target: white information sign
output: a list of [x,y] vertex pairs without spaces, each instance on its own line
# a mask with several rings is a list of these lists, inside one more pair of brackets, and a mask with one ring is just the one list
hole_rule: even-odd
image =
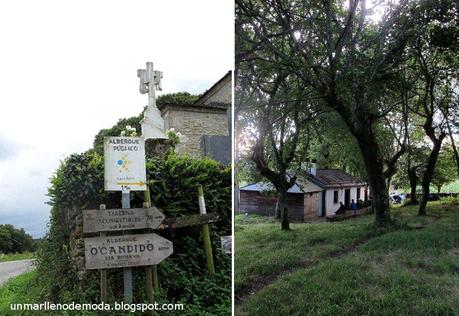
[[145,144],[144,139],[139,137],[106,137],[104,141],[104,186],[106,191],[146,191]]

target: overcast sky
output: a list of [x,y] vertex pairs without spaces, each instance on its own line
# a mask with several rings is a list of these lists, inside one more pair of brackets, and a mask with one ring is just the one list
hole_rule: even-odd
[[137,115],[147,103],[147,97],[138,92],[137,68],[145,68],[146,61],[153,61],[155,69],[163,71],[162,93],[184,91],[202,93],[233,67],[234,36],[233,0],[155,1],[16,1],[1,1],[0,9],[0,224],[9,223],[23,228],[35,237],[44,236],[49,218],[49,206],[45,205],[49,179],[61,160],[72,153],[84,151],[92,146],[94,136],[100,129],[111,127],[120,118]]

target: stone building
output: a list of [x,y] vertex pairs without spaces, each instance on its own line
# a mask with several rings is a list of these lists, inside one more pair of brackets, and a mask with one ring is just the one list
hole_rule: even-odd
[[228,124],[231,120],[232,88],[232,77],[231,70],[211,87],[194,103],[190,105],[176,104],[165,104],[159,107],[162,116],[165,122],[165,128],[169,129],[173,128],[176,132],[180,132],[183,138],[176,150],[180,153],[186,153],[196,157],[209,156],[221,162],[226,164],[231,162],[231,144]]

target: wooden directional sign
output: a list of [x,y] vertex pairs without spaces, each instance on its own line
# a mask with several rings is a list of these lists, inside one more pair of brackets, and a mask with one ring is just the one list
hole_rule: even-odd
[[139,234],[135,235],[112,236],[84,238],[85,248],[86,269],[102,269],[126,267],[145,266],[154,265],[159,263],[165,259],[173,253],[173,243],[170,241],[156,234]]
[[227,254],[231,254],[232,250],[232,236],[221,236],[221,247],[223,252]]
[[163,221],[165,217],[156,207],[151,207],[149,208],[117,209],[97,210],[83,210],[83,232],[85,233],[107,231],[129,230],[134,229],[157,228]]

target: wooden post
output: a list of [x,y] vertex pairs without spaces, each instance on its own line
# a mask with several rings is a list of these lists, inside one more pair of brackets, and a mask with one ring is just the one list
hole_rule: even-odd
[[[213,258],[212,248],[210,236],[209,224],[203,224],[202,227],[202,234],[204,245],[204,246],[206,253],[207,264],[208,270],[211,275],[215,274],[215,268]],[[202,185],[198,185],[198,199],[200,212],[202,215],[206,214],[206,209]]]
[[[100,272],[100,299],[102,303],[107,303],[107,270],[105,269],[101,269]],[[99,208],[102,210],[105,210],[106,208],[107,207],[103,204],[101,204]],[[102,237],[106,235],[106,233],[104,232],[100,232],[100,236]]]
[[[132,268],[123,268],[123,272],[124,292],[124,299],[125,303],[130,304],[132,303],[133,299],[133,286],[132,282],[133,282],[132,272]],[[129,190],[125,190],[127,191],[122,191],[122,208],[126,209],[130,208],[130,194]],[[128,234],[127,232],[123,232],[123,234]]]
[[[146,280],[146,284],[147,296],[148,304],[154,304],[153,286],[152,281],[152,268],[151,266],[147,266],[146,268],[145,266]],[[154,310],[149,310],[148,313],[149,316],[154,315]]]
[[155,291],[159,291],[159,282],[157,269],[157,265],[152,265],[153,279],[154,289]]
[[[146,287],[148,304],[154,304],[153,279],[152,281],[152,266],[146,266],[145,268],[146,282]],[[147,208],[151,207],[151,199],[150,192],[148,184],[145,192],[144,190],[144,202],[145,200],[143,207]],[[154,311],[149,309],[148,314],[150,316],[154,315]],[[150,232],[150,228],[146,231]],[[153,266],[156,267],[156,265]]]

